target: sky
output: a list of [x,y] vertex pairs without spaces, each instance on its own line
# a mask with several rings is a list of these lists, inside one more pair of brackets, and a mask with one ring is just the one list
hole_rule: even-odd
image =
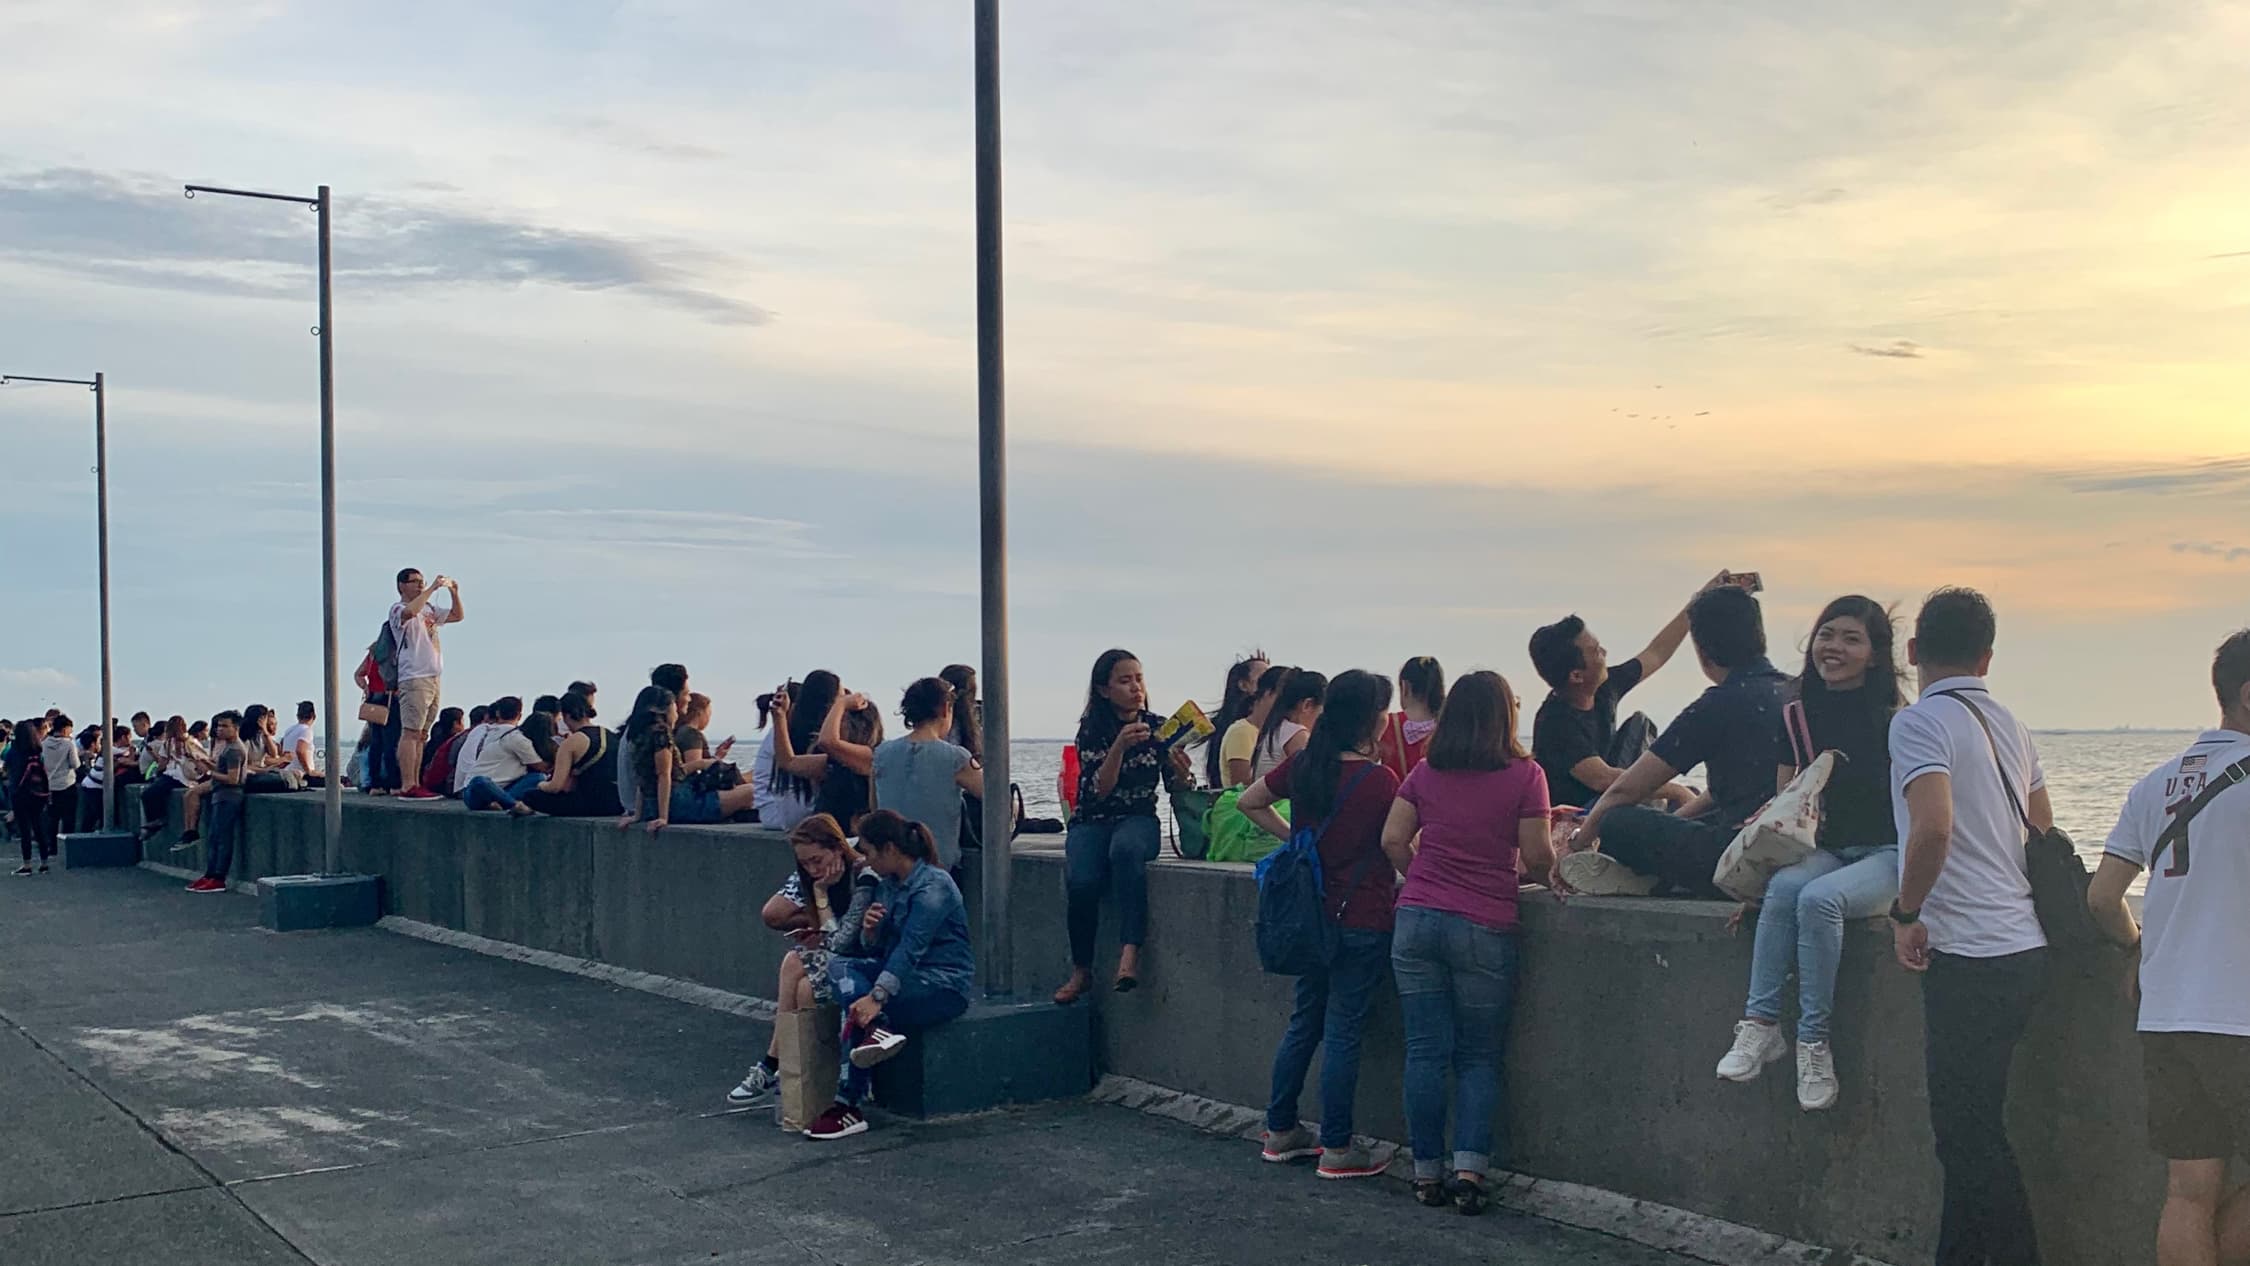
[[[1759,570],[1775,658],[1790,667],[1826,599],[1861,591],[1910,614],[1936,585],[1979,586],[2000,611],[1994,686],[2035,727],[2204,725],[2211,651],[2250,611],[2250,78],[2250,8],[2216,1],[1681,6],[1656,0],[1147,0],[1131,5],[1010,3],[1003,16],[1011,626],[1016,733],[1067,736],[1096,654],[1118,644],[1142,656],[1158,706],[1216,695],[1227,664],[1251,646],[1328,673],[1435,653],[1453,673],[1490,666],[1536,695],[1524,644],[1534,626],[1580,612],[1617,657],[1632,654],[1717,569]],[[195,714],[320,696],[318,432],[312,214],[283,204],[180,196],[183,181],[296,192],[334,186],[341,625],[347,671],[380,623],[399,566],[459,576],[467,619],[445,631],[448,703],[544,693],[591,675],[613,720],[657,661],[680,660],[719,705],[715,733],[752,733],[751,695],[824,666],[891,706],[907,681],[979,655],[970,7],[911,0],[819,4],[15,0],[0,8],[0,373],[108,377],[116,711]],[[0,387],[0,713],[97,707],[91,401],[69,387]],[[1684,661],[1635,696],[1661,718],[1704,684]]]

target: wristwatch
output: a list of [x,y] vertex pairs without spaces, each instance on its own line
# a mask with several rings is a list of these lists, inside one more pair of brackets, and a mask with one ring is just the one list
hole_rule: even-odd
[[1910,911],[1902,908],[1895,898],[1889,910],[1889,917],[1895,923],[1902,926],[1909,926],[1920,922],[1922,912],[1918,909]]
[[886,1005],[890,998],[889,991],[879,984],[871,987],[868,996],[875,1000],[879,1005]]

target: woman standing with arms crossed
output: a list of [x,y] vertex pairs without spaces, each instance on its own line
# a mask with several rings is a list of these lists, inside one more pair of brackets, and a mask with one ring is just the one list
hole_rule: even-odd
[[1105,651],[1094,663],[1076,742],[1081,760],[1078,810],[1070,822],[1065,843],[1068,930],[1072,956],[1072,975],[1053,997],[1060,1006],[1076,1002],[1089,988],[1103,891],[1112,890],[1118,906],[1121,952],[1115,982],[1116,991],[1129,992],[1138,986],[1138,959],[1147,921],[1146,867],[1161,849],[1156,800],[1160,783],[1178,791],[1195,785],[1186,751],[1175,747],[1167,753],[1152,741],[1154,729],[1164,719],[1147,710],[1147,691],[1140,661],[1127,650]]
[[[1407,879],[1399,896],[1392,954],[1405,1031],[1405,1098],[1417,1201],[1436,1208],[1450,1201],[1463,1214],[1479,1215],[1487,1202],[1485,1178],[1495,1152],[1495,1121],[1504,1103],[1503,1058],[1518,969],[1517,922],[1519,871],[1543,876],[1553,864],[1546,776],[1517,741],[1517,697],[1502,677],[1489,671],[1473,673],[1455,685],[1445,701],[1423,763],[1405,779],[1383,833],[1383,848]],[[1454,1081],[1452,1187],[1445,1180],[1448,1066]]]

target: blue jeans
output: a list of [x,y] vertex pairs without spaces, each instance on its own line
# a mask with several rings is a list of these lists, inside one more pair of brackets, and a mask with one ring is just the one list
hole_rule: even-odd
[[1796,1032],[1800,1042],[1827,1042],[1845,921],[1884,914],[1899,891],[1897,846],[1820,850],[1806,860],[1776,873],[1769,883],[1758,917],[1746,1017],[1771,1022],[1780,1020],[1783,990],[1792,965],[1798,973],[1800,1013]]
[[230,871],[237,840],[244,827],[244,802],[240,795],[229,795],[214,793],[210,801],[208,830],[204,838],[207,855],[206,878],[225,881]]
[[[880,960],[832,958],[828,969],[837,1005],[847,1012],[842,1021],[840,1069],[836,1102],[855,1109],[872,1087],[873,1070],[858,1068],[849,1057],[857,1033],[848,1014],[851,1004],[870,990],[884,967]],[[954,991],[919,988],[909,981],[899,994],[889,999],[876,1024],[909,1035],[923,1032],[960,1016],[968,1008],[968,997]]]
[[1267,1130],[1278,1134],[1299,1125],[1298,1103],[1315,1049],[1322,1053],[1320,1143],[1323,1148],[1342,1149],[1351,1145],[1363,1023],[1376,987],[1391,959],[1390,932],[1345,928],[1337,954],[1327,970],[1297,978],[1294,1012],[1274,1057],[1271,1094],[1266,1118]]
[[528,771],[503,787],[492,779],[482,775],[471,778],[463,789],[462,800],[470,811],[478,811],[495,805],[513,812],[520,797],[538,786],[544,779],[544,775]]
[[1139,946],[1145,939],[1147,915],[1146,866],[1159,855],[1161,835],[1154,815],[1113,820],[1072,822],[1065,840],[1067,919],[1073,966],[1091,968],[1099,922],[1099,905],[1105,885],[1113,893],[1118,909],[1120,945]]
[[1519,966],[1516,933],[1485,929],[1459,915],[1411,906],[1399,907],[1391,952],[1405,1029],[1404,1098],[1416,1179],[1441,1179],[1448,1112],[1446,1080],[1449,1068],[1453,1078],[1455,1141],[1452,1169],[1481,1176],[1490,1168],[1504,1095],[1504,1052]]

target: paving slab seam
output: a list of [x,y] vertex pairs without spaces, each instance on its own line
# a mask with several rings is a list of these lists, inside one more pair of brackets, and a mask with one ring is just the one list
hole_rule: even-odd
[[[1819,1247],[1721,1219],[1601,1189],[1495,1169],[1493,1199],[1503,1207],[1551,1222],[1599,1233],[1717,1266],[1891,1266],[1862,1254]],[[1212,1134],[1249,1141],[1262,1139],[1264,1110],[1214,1100],[1127,1077],[1105,1074],[1088,1098],[1190,1125]],[[1412,1178],[1407,1149],[1395,1141],[1361,1137],[1354,1140],[1373,1149],[1390,1149],[1394,1159],[1385,1175],[1401,1182]]]
[[188,1186],[174,1187],[91,1200],[5,1211],[0,1211],[0,1221],[25,1216],[66,1212],[126,1203],[133,1201],[208,1190],[207,1185],[198,1184]]
[[377,928],[425,941],[580,976],[725,1013],[770,1023],[775,1019],[776,1007],[770,1001],[666,976],[532,948],[392,915],[378,919]]
[[317,1263],[288,1237],[250,1206],[210,1169],[48,1046],[35,1035],[7,1015],[0,1013],[0,1023],[21,1037],[39,1053],[110,1105],[160,1146],[177,1156],[203,1178],[208,1188],[219,1192],[258,1227],[270,1235],[298,1259],[307,1263]]

